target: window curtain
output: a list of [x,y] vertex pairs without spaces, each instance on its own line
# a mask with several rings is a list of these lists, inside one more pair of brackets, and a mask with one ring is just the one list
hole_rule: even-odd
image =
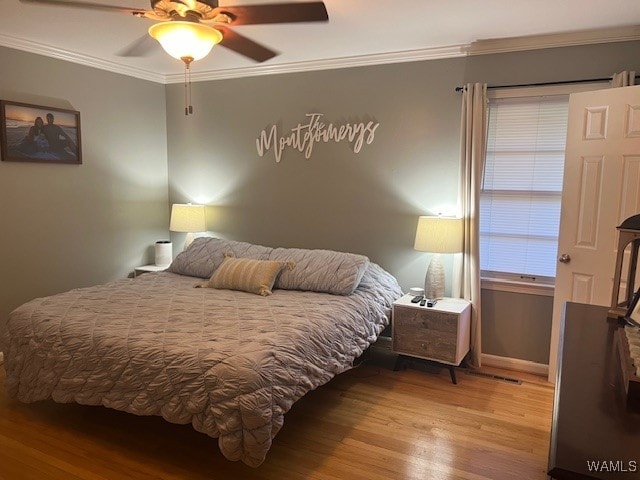
[[486,147],[487,125],[487,85],[479,83],[465,85],[463,90],[462,101],[460,151],[460,173],[459,196],[460,209],[464,222],[464,246],[458,271],[459,277],[454,290],[459,296],[472,302],[471,323],[471,347],[470,364],[475,367],[481,367],[481,298],[479,248],[479,206]]
[[620,87],[633,86],[635,83],[635,71],[622,71],[613,75],[611,83],[611,87]]

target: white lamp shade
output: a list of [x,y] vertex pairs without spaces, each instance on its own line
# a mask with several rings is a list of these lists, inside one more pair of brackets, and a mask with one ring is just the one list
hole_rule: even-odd
[[170,223],[170,230],[176,232],[188,232],[186,233],[202,232],[206,230],[206,213],[204,205],[180,204],[173,204],[172,209]]
[[149,35],[158,41],[166,52],[171,56],[177,59],[189,58],[193,60],[198,60],[203,58],[208,55],[214,45],[221,42],[223,36],[219,31],[212,27],[199,23],[187,21],[167,21],[152,25],[149,29]]
[[414,246],[415,250],[423,251],[433,253],[457,253],[462,251],[463,243],[463,219],[454,217],[424,216],[419,217]]

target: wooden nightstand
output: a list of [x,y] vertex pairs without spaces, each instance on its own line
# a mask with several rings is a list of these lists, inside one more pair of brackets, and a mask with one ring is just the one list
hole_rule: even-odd
[[153,264],[149,265],[141,266],[134,268],[134,277],[136,277],[144,273],[153,272],[157,272],[166,270],[168,267],[168,265],[164,266],[160,266]]
[[433,307],[422,306],[411,302],[413,295],[407,294],[400,298],[393,304],[392,325],[392,350],[399,355],[396,368],[400,367],[408,356],[432,361],[446,365],[450,372],[452,382],[457,384],[454,367],[459,365],[469,350],[470,344],[470,327],[471,305],[469,301],[463,299],[447,298],[440,299]]

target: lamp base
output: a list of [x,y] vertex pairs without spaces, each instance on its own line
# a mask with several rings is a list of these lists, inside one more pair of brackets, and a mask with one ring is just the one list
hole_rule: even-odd
[[189,232],[186,236],[184,245],[183,250],[187,250],[188,246],[189,247],[196,237],[194,233]]
[[428,267],[425,279],[425,297],[429,299],[438,299],[444,297],[445,285],[445,276],[443,264],[440,260],[440,254],[434,254]]

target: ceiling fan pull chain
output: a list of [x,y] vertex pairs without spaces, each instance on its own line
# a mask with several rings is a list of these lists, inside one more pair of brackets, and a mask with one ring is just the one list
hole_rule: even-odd
[[188,93],[187,78],[188,64],[185,63],[184,78],[184,97],[185,111],[185,115],[189,115],[188,108]]
[[180,58],[184,61],[185,68],[184,72],[185,104],[185,115],[193,114],[193,108],[191,104],[191,80],[190,65],[193,60],[192,57],[185,56]]
[[192,100],[192,90],[191,73],[190,68],[187,68],[188,72],[188,108],[189,114],[193,114]]

